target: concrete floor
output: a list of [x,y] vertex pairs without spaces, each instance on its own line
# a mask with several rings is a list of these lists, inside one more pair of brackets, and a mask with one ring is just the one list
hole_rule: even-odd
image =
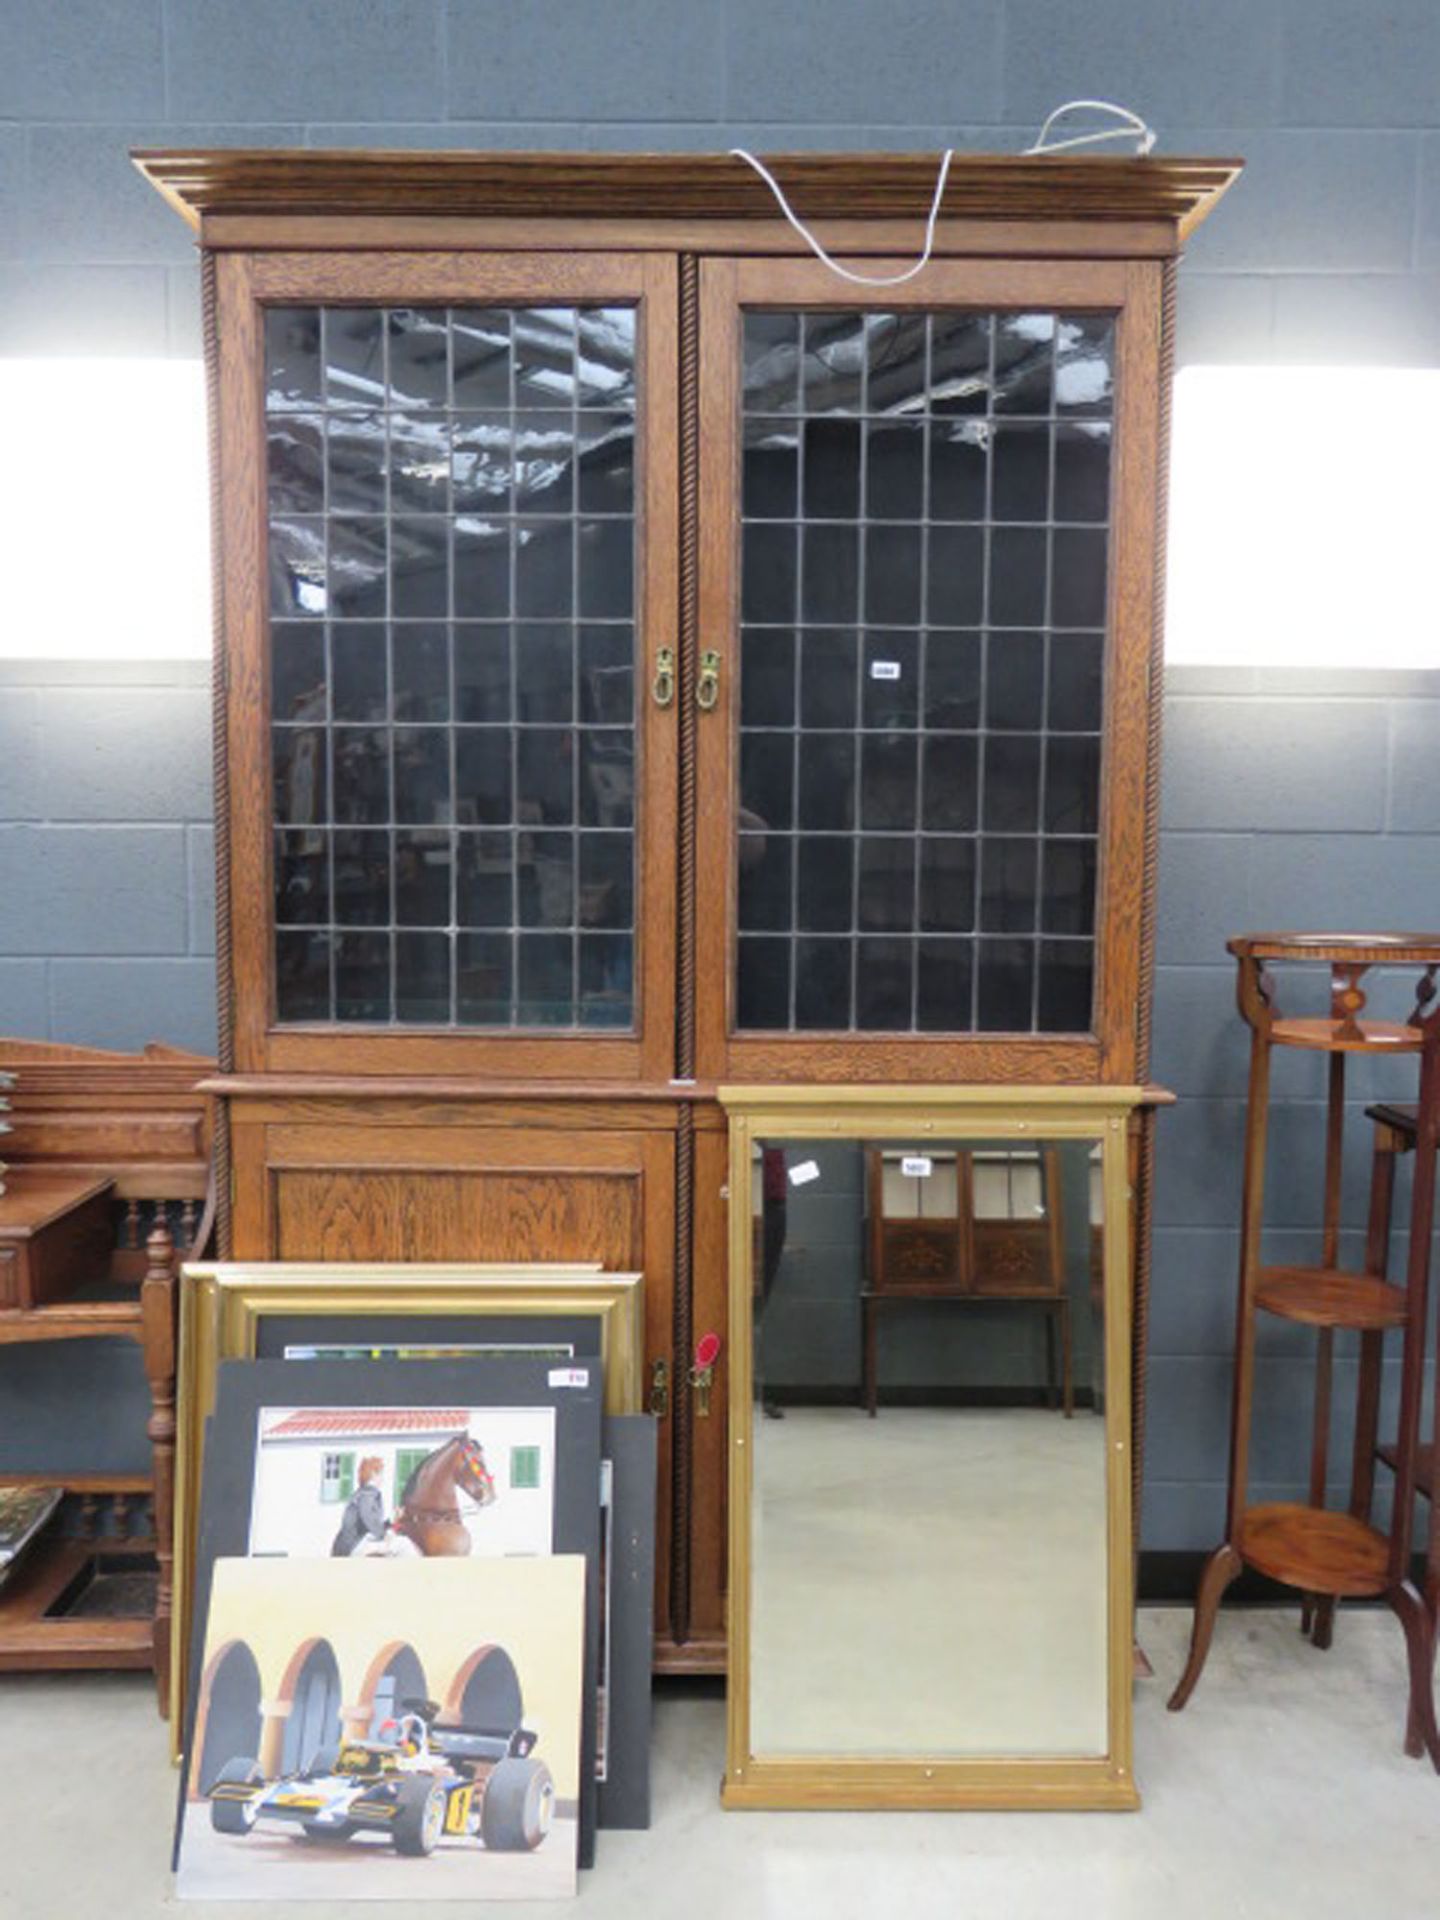
[[[1293,1611],[1224,1613],[1209,1668],[1187,1712],[1168,1716],[1163,1699],[1183,1660],[1188,1612],[1145,1612],[1140,1636],[1158,1671],[1137,1693],[1137,1769],[1146,1804],[1140,1815],[722,1814],[715,1797],[723,1756],[723,1705],[718,1692],[662,1690],[656,1713],[656,1820],[649,1834],[601,1834],[599,1865],[581,1878],[580,1911],[592,1920],[808,1920],[890,1920],[1054,1920],[1061,1915],[1093,1920],[1332,1920],[1433,1913],[1440,1884],[1440,1776],[1402,1755],[1404,1668],[1399,1631],[1384,1612],[1342,1611],[1333,1652],[1321,1656],[1300,1640]],[[137,1675],[0,1678],[0,1724],[5,1736],[0,1912],[6,1920],[142,1920],[169,1912],[168,1848],[175,1782],[147,1686]],[[185,1905],[185,1913],[304,1914],[307,1920],[342,1920],[356,1909],[317,1903],[292,1908]],[[517,1915],[574,1913],[568,1904],[515,1907]]]

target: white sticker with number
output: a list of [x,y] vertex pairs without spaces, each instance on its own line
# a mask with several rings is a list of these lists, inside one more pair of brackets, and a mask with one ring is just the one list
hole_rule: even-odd
[[870,662],[870,678],[877,681],[898,681],[901,677],[901,664],[897,661],[876,659]]
[[929,1157],[917,1155],[902,1156],[901,1165],[902,1176],[916,1178],[928,1178],[933,1170],[933,1163]]
[[788,1177],[791,1184],[798,1187],[812,1182],[820,1177],[820,1168],[814,1160],[808,1160],[788,1170]]
[[552,1369],[548,1372],[548,1387],[553,1388],[586,1388],[589,1384],[589,1376],[588,1369],[580,1368]]

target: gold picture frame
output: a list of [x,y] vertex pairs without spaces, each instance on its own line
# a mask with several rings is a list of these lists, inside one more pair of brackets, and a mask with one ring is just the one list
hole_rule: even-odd
[[[786,1809],[1135,1809],[1139,1804],[1132,1755],[1133,1614],[1134,1598],[1131,1469],[1132,1222],[1129,1153],[1132,1120],[1142,1107],[1169,1100],[1160,1090],[1131,1086],[938,1088],[722,1086],[717,1092],[729,1118],[729,1516],[729,1667],[726,1765],[720,1798],[726,1807]],[[1104,1754],[1079,1756],[769,1755],[753,1751],[750,1728],[754,1241],[749,1196],[754,1144],[831,1139],[1089,1141],[1099,1145],[1104,1212],[1103,1251],[1106,1499],[1106,1740]]]
[[337,1339],[343,1339],[343,1323],[360,1315],[415,1319],[417,1345],[425,1345],[424,1324],[437,1319],[580,1318],[597,1320],[606,1413],[636,1413],[643,1404],[644,1275],[604,1271],[594,1264],[229,1262],[188,1264],[181,1268],[174,1510],[173,1620],[170,1658],[172,1755],[178,1759],[188,1712],[189,1645],[202,1487],[205,1424],[214,1407],[217,1371],[221,1362],[256,1358],[261,1324],[267,1319],[299,1315],[337,1321]]

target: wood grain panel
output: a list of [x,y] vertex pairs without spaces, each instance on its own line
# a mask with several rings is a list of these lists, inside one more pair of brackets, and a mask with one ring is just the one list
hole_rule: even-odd
[[636,1266],[643,1257],[639,1176],[595,1175],[572,1170],[551,1173],[346,1169],[277,1172],[276,1176],[277,1256],[283,1260],[428,1260],[455,1259],[538,1261],[597,1259],[612,1270]]
[[155,1108],[138,1111],[107,1106],[68,1111],[36,1104],[26,1116],[18,1118],[6,1146],[7,1157],[70,1163],[90,1163],[140,1159],[147,1162],[205,1160],[205,1114],[199,1102],[191,1111]]

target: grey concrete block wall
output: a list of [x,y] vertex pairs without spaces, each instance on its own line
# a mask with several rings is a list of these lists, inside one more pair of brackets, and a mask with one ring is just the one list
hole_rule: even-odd
[[[1162,151],[1244,155],[1249,169],[1183,265],[1180,362],[1440,365],[1440,9],[1420,0],[845,0],[526,0],[0,0],[0,355],[197,355],[198,280],[186,231],[127,165],[131,143],[693,149],[859,147],[1017,151],[1060,99],[1094,93],[1128,102],[1156,123]],[[1143,1538],[1153,1547],[1207,1546],[1219,1522],[1238,1202],[1245,1043],[1231,1004],[1225,935],[1260,920],[1401,922],[1440,919],[1440,646],[1434,676],[1180,671],[1168,707],[1155,1071],[1182,1095],[1162,1124],[1152,1341],[1151,1452]],[[0,1030],[125,1046],[150,1038],[213,1045],[208,743],[203,667],[57,668],[0,666]],[[1316,1063],[1290,1063],[1276,1112],[1275,1245],[1304,1254],[1319,1150]],[[1275,1490],[1298,1488],[1308,1419],[1303,1339],[1271,1330],[1257,1470]],[[20,1464],[59,1396],[98,1391],[97,1376],[68,1356],[0,1374],[0,1460]],[[104,1445],[134,1461],[135,1379]],[[1356,1074],[1356,1142],[1363,1098],[1398,1090],[1393,1071]],[[1347,1194],[1353,1220],[1364,1197],[1358,1159]]]
[[208,1053],[215,1049],[213,893],[208,667],[200,662],[102,665],[0,661],[0,1033],[132,1049],[154,1038]]

